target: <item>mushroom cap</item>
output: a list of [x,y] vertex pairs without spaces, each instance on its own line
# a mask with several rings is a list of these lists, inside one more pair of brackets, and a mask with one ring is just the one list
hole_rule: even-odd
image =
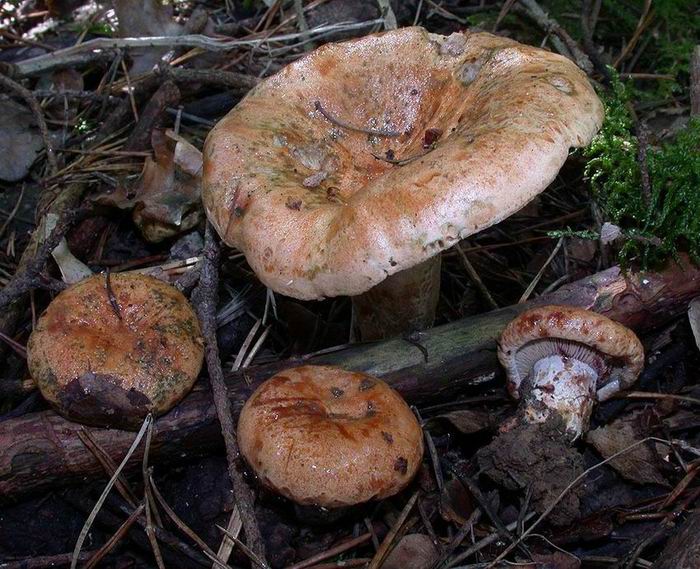
[[528,375],[537,361],[551,355],[559,355],[578,359],[589,365],[598,374],[597,385],[598,392],[607,385],[606,397],[629,386],[636,380],[644,365],[644,351],[641,342],[630,329],[598,313],[581,308],[566,306],[547,305],[526,310],[508,324],[500,337],[498,352],[499,361],[506,371],[508,388],[513,397],[520,397],[519,389],[522,382]]
[[[203,343],[197,318],[186,298],[175,288],[152,277],[134,273],[110,274],[108,290],[106,275],[96,275],[71,286],[55,297],[39,320],[28,342],[28,363],[30,372],[42,394],[59,412],[76,421],[103,426],[137,427],[148,413],[161,414],[169,410],[191,389],[201,368],[203,356]],[[119,317],[112,301],[118,305]]]
[[283,371],[265,382],[254,392],[242,409],[238,425],[238,438],[241,453],[264,485],[300,504],[331,508],[355,505],[375,498],[380,499],[393,495],[408,485],[420,465],[423,453],[423,437],[421,428],[405,401],[384,382],[368,375],[325,366],[304,366]]
[[523,207],[550,184],[565,161],[570,148],[586,145],[602,123],[603,107],[583,72],[565,57],[486,33],[457,33],[445,38],[414,26],[345,42],[325,45],[261,82],[210,132],[204,148],[203,199],[207,215],[226,243],[241,250],[262,282],[279,293],[302,299],[362,294],[392,274],[415,265],[452,246],[457,240],[497,223]]

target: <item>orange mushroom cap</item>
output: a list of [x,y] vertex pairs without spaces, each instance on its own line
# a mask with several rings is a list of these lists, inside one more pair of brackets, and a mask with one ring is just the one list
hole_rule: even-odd
[[623,325],[595,312],[581,308],[566,306],[547,305],[533,308],[522,313],[507,325],[499,341],[498,357],[507,374],[509,390],[514,397],[520,397],[519,389],[522,382],[530,373],[535,362],[541,358],[554,354],[580,359],[597,372],[597,389],[600,399],[606,399],[614,393],[631,385],[639,375],[644,365],[644,352],[642,344],[634,332]]
[[191,389],[201,368],[203,357],[203,344],[198,320],[186,298],[175,288],[152,277],[134,273],[109,275],[97,275],[81,281],[61,292],[50,304],[39,320],[28,342],[28,361],[29,369],[42,394],[59,412],[76,421],[105,426],[133,427],[138,425],[148,413],[159,415],[169,410]]
[[275,291],[303,300],[363,293],[392,274],[424,261],[462,238],[490,226],[516,212],[550,184],[565,161],[570,148],[586,145],[601,125],[604,109],[583,72],[565,57],[486,33],[457,33],[445,38],[414,26],[322,47],[289,65],[257,86],[209,133],[204,150],[203,199],[207,215],[226,243],[241,250],[260,279]]
[[261,385],[244,405],[238,422],[238,439],[241,453],[265,485],[299,504],[332,508],[358,504],[375,498],[381,499],[399,492],[410,482],[420,465],[423,453],[422,430],[415,417],[403,399],[384,382],[368,375],[324,366],[304,366],[283,371]]

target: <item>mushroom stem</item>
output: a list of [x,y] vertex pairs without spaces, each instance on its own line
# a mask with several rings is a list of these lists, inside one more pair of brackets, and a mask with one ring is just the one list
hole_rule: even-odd
[[525,420],[531,423],[543,423],[555,413],[561,417],[566,427],[567,435],[574,441],[586,430],[596,397],[595,390],[598,374],[591,366],[579,360],[561,355],[552,355],[541,359],[534,364],[530,379],[530,390],[525,395],[524,414]]
[[433,324],[439,297],[440,281],[441,255],[436,255],[426,261],[390,276],[373,288],[363,294],[353,297],[353,308],[356,328],[363,341],[377,340],[428,328]]

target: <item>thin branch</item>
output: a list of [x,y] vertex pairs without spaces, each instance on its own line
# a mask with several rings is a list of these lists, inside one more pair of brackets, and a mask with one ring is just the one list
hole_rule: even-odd
[[137,37],[123,38],[98,38],[84,42],[80,44],[15,63],[14,73],[20,76],[33,75],[62,65],[65,60],[86,52],[97,52],[97,56],[104,50],[109,50],[125,48],[160,47],[180,47],[199,48],[207,51],[224,52],[246,47],[256,47],[264,44],[297,40],[308,34],[311,38],[332,32],[362,29],[383,23],[383,18],[359,22],[340,22],[335,24],[316,27],[306,32],[291,33],[268,37],[246,39],[226,40],[218,39],[199,34],[172,36]]
[[28,292],[33,288],[38,288],[43,286],[41,274],[51,254],[74,223],[87,215],[87,210],[78,210],[66,215],[56,223],[53,231],[43,242],[35,254],[27,263],[23,270],[17,271],[6,285],[0,292],[0,310],[16,299]]
[[265,563],[264,543],[255,516],[253,491],[248,485],[238,467],[239,451],[234,424],[220,360],[216,332],[216,312],[218,297],[218,276],[219,247],[211,225],[207,224],[205,235],[205,243],[199,283],[193,294],[192,298],[199,316],[206,345],[205,354],[215,406],[225,444],[229,473],[237,506],[240,510],[247,541],[252,551]]
[[[571,53],[576,64],[589,75],[593,70],[593,65],[587,54],[583,52],[576,42],[562,26],[554,19],[549,16],[536,0],[520,0],[520,3],[524,8],[526,12],[545,32],[553,34],[563,43],[566,49]],[[561,46],[555,46],[561,52],[565,51]]]

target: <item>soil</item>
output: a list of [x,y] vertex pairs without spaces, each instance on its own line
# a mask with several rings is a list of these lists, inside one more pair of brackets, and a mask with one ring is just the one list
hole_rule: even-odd
[[[497,435],[491,443],[479,450],[477,456],[481,472],[498,484],[510,490],[519,490],[531,492],[531,506],[540,514],[555,501],[571,481],[583,473],[584,469],[583,458],[577,449],[571,447],[566,440],[564,422],[559,418],[554,416],[541,424],[533,424],[518,420],[514,427]],[[581,516],[581,499],[587,492],[586,486],[582,484],[569,491],[558,503],[548,518],[552,524],[561,526],[568,525]]]

